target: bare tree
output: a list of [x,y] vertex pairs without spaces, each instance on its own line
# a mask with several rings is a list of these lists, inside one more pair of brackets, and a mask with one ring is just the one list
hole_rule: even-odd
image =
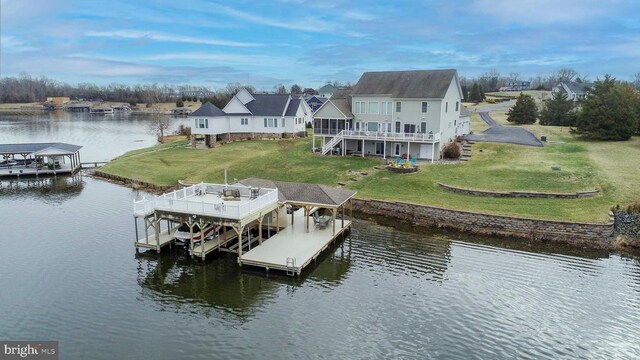
[[578,72],[572,68],[566,67],[558,70],[556,74],[557,80],[559,82],[567,82],[572,81],[579,76]]
[[151,119],[148,126],[150,132],[156,135],[159,143],[163,143],[164,141],[165,132],[168,130],[171,125],[172,120],[170,116],[163,114],[160,108],[154,108],[151,112]]
[[635,72],[637,73],[634,73],[631,80],[631,84],[637,89],[640,89],[640,72]]
[[287,90],[285,86],[283,84],[279,84],[276,86],[274,86],[273,91],[276,94],[287,94]]

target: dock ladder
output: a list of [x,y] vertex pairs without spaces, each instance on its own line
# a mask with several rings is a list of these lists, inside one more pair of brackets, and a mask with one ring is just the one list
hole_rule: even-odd
[[295,266],[296,260],[295,258],[287,257],[286,262],[286,274],[289,276],[294,276],[296,272],[296,270]]

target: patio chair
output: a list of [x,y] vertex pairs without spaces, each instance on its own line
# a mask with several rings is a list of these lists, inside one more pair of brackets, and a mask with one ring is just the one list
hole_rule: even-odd
[[317,211],[312,214],[314,225],[314,226],[318,226],[319,229],[323,229],[327,227],[331,221],[333,219],[329,216],[320,216],[318,212],[319,211]]

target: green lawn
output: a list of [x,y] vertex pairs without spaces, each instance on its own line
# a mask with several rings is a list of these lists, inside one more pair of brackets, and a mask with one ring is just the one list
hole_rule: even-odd
[[[563,220],[594,221],[606,221],[608,210],[616,204],[626,205],[640,199],[640,188],[637,184],[640,172],[640,137],[626,142],[585,142],[574,139],[565,128],[528,125],[529,129],[537,135],[547,135],[551,143],[543,148],[527,147],[509,144],[477,143],[473,146],[471,161],[462,163],[423,165],[419,173],[402,175],[381,170],[347,185],[358,191],[358,197],[405,201],[455,209],[470,210],[488,213]],[[212,149],[196,150],[186,147],[185,140],[127,153],[101,168],[104,172],[161,185],[173,185],[180,179],[190,182],[221,182],[224,178],[224,169],[228,169],[228,180],[257,177],[275,180],[320,183],[333,185],[352,177],[353,173],[371,169],[381,161],[367,158],[321,156],[310,153],[311,138],[273,141],[256,140],[236,142]],[[447,192],[437,186],[437,182],[481,190],[567,192],[596,189],[601,192],[595,197],[582,199],[517,199],[478,197]],[[481,129],[480,119],[474,113],[472,128]]]
[[228,169],[228,180],[257,177],[275,180],[319,183],[335,185],[339,181],[343,181],[351,177],[349,170],[358,171],[369,170],[380,163],[379,160],[367,158],[318,156],[311,153],[311,138],[302,139],[285,139],[277,141],[263,140],[233,142],[213,149],[190,149],[185,140],[146,149],[129,152],[101,168],[101,171],[160,185],[174,185],[179,179],[189,182],[219,182],[224,181],[224,170]]

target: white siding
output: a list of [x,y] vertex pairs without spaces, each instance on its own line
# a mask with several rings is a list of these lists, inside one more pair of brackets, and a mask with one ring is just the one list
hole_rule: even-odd
[[[442,136],[442,143],[445,144],[455,139],[457,123],[459,120],[460,114],[461,100],[457,79],[454,77],[446,93],[445,97],[442,101],[441,108],[441,117],[440,124]],[[456,111],[456,101],[458,104],[458,111]]]
[[227,104],[222,110],[226,113],[230,114],[241,113],[248,113],[250,112],[245,106],[238,98],[234,96]]

